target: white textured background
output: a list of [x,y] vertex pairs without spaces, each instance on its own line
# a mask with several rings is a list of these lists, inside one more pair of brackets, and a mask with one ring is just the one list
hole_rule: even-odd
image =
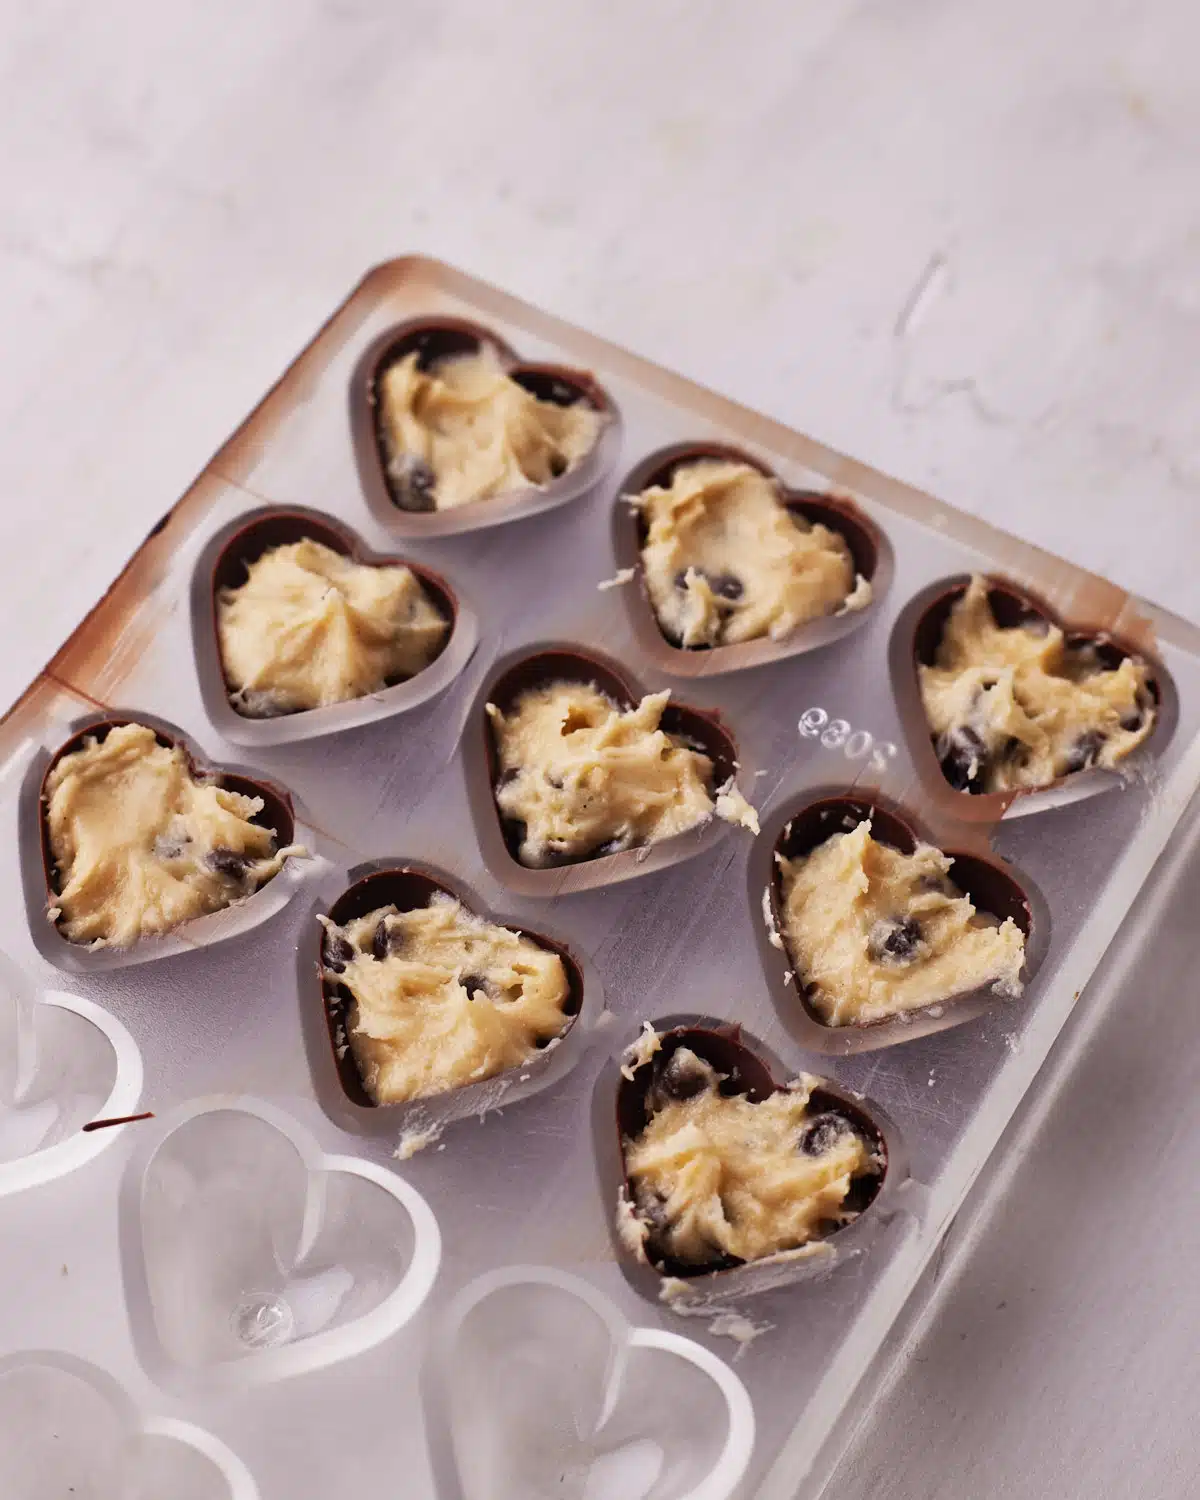
[[[1194,0],[790,0],[733,6],[728,0],[479,0],[192,0],[4,1],[0,5],[0,401],[0,700],[11,700],[76,623],[152,525],[370,263],[414,249],[439,255],[1200,620],[1200,9]],[[845,1499],[1195,1495],[1199,1442],[1186,1396],[1195,1374],[1176,1282],[1195,1275],[1177,1240],[1130,1263],[1123,1226],[1161,1223],[1161,1183],[1122,1173],[1119,1203],[1083,1142],[1108,1129],[1115,1075],[1112,1064],[1081,1073],[923,1349],[834,1488]],[[1163,1099],[1123,1128],[1150,1151],[1192,1118],[1199,1055],[1178,1004],[1158,1018],[1178,1030]]]

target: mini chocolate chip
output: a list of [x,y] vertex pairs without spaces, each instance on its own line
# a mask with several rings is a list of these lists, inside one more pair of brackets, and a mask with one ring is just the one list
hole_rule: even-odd
[[545,774],[545,779],[552,788],[559,790],[563,789],[564,785],[564,781],[561,775],[547,771]]
[[673,581],[674,588],[680,591],[685,590],[687,586],[689,569],[681,569],[674,574]]
[[374,958],[379,961],[383,961],[393,949],[392,937],[388,930],[386,918],[381,918],[374,929],[371,946]]
[[825,1112],[813,1117],[804,1128],[798,1140],[799,1149],[806,1155],[820,1157],[832,1149],[843,1136],[854,1133],[853,1126],[843,1117],[831,1112]]
[[549,464],[550,473],[553,478],[557,478],[562,476],[567,471],[568,465],[567,459],[561,454],[555,453],[550,457]]
[[510,785],[516,780],[519,774],[518,770],[514,768],[506,768],[500,772],[496,783],[497,789]]
[[917,920],[911,916],[899,920],[881,921],[873,926],[868,942],[868,950],[871,957],[877,961],[888,962],[907,962],[914,957],[923,938],[922,928]]
[[1139,708],[1121,717],[1120,722],[1120,728],[1126,732],[1133,732],[1142,728],[1145,721],[1145,712]]
[[675,1052],[659,1070],[654,1082],[654,1092],[663,1100],[685,1101],[702,1093],[710,1087],[713,1077],[710,1071],[703,1067],[690,1064],[682,1058],[679,1052]]
[[396,458],[390,466],[393,498],[398,508],[411,512],[430,512],[436,508],[435,492],[436,476],[428,463],[415,455],[405,454]]
[[710,577],[709,582],[711,590],[720,597],[731,602],[739,600],[744,595],[744,587],[741,581],[736,575],[729,573],[722,573]]
[[943,735],[936,741],[936,750],[944,775],[953,788],[960,791],[975,791],[987,762],[987,748],[979,734],[968,726],[959,726]]
[[352,945],[342,933],[327,929],[322,949],[322,956],[325,967],[335,972],[342,972],[355,956],[355,951]]
[[1063,774],[1071,774],[1089,768],[1095,764],[1106,739],[1102,732],[1095,730],[1089,730],[1080,736],[1069,749],[1063,767]]
[[206,857],[206,862],[212,870],[230,879],[239,880],[243,878],[251,862],[249,857],[230,849],[221,847],[213,849]]
[[493,996],[493,987],[486,976],[475,973],[462,976],[460,982],[467,993],[469,999],[474,1000],[478,994],[486,998]]

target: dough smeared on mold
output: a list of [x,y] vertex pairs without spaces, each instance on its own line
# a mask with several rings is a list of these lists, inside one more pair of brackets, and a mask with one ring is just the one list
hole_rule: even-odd
[[717,791],[715,809],[717,816],[730,823],[744,827],[756,836],[761,831],[757,812],[737,786],[735,778],[731,776]]
[[661,729],[660,721],[669,699],[668,691],[650,695],[625,710],[592,684],[564,680],[523,693],[507,714],[488,703],[499,765],[495,798],[502,815],[523,827],[518,853],[522,865],[543,867],[655,843],[702,824],[714,814],[711,758]]
[[437,1095],[517,1068],[562,1035],[569,1025],[570,984],[562,957],[527,937],[474,915],[446,893],[435,893],[426,907],[400,912],[392,905],[379,908],[340,927],[322,917],[324,976],[350,992],[345,1030],[365,1091],[379,1105]]
[[1020,994],[1026,937],[1016,923],[978,910],[949,877],[953,861],[936,848],[922,843],[909,856],[873,838],[869,818],[848,832],[835,834],[804,856],[781,862],[783,936],[799,982],[808,989],[809,1003],[830,1026],[863,1025],[936,1005],[985,987],[1010,997]]
[[1157,712],[1147,663],[1127,656],[1114,668],[1090,644],[1068,645],[1060,628],[1038,622],[1000,627],[990,607],[988,580],[977,575],[950,611],[933,665],[919,664],[920,694],[944,774],[956,789],[987,793],[1046,786],[1059,778],[1094,766],[1113,768],[1150,736]]
[[661,1048],[661,1037],[651,1022],[645,1021],[638,1037],[625,1050],[620,1071],[623,1077],[631,1081],[637,1070],[649,1063]]
[[631,500],[643,517],[647,531],[641,554],[649,598],[665,636],[687,649],[730,645],[764,637],[780,639],[813,618],[864,606],[871,600],[871,583],[856,575],[848,544],[838,532],[794,514],[781,501],[777,483],[745,463],[705,459],[676,468],[669,487],[653,486]]
[[276,875],[288,857],[305,853],[298,845],[279,849],[275,831],[254,821],[263,810],[264,802],[195,775],[181,747],[161,745],[150,726],[133,723],[113,727],[103,738],[88,736],[81,748],[59,759],[47,776],[45,814],[54,866],[59,929],[72,942],[125,947],[241,901]]
[[618,1209],[618,1230],[624,1243],[656,1265],[668,1260],[696,1268],[759,1260],[795,1251],[829,1234],[858,1215],[851,1194],[856,1180],[879,1175],[882,1166],[873,1146],[848,1118],[828,1112],[812,1113],[808,1102],[819,1081],[807,1075],[760,1101],[719,1091],[725,1077],[688,1048],[679,1046],[659,1070],[647,1098],[649,1119],[639,1135],[622,1143],[632,1205]]
[[293,713],[360,698],[418,674],[441,652],[451,628],[410,568],[402,565],[370,566],[359,563],[310,538],[270,549],[249,565],[244,583],[221,590],[216,607],[222,664],[231,698],[238,711],[253,717]]
[[541,488],[576,466],[593,450],[605,418],[582,398],[566,406],[539,398],[507,374],[491,350],[484,348],[477,353],[447,359],[423,370],[416,351],[391,365],[381,376],[377,393],[389,475],[400,507],[420,511],[443,511],[528,488]]

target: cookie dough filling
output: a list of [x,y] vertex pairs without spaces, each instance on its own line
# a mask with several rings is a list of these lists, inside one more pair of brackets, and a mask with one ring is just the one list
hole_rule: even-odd
[[345,987],[351,996],[344,1032],[367,1093],[376,1104],[393,1104],[440,1094],[520,1066],[566,1030],[571,1019],[564,1009],[571,996],[564,960],[529,938],[474,915],[448,894],[436,893],[425,908],[401,912],[388,905],[339,927],[324,917],[324,977]]
[[217,620],[221,657],[233,707],[250,718],[301,712],[366,696],[419,674],[440,652],[451,628],[411,570],[403,565],[373,566],[360,564],[308,538],[268,550],[248,567],[244,584],[219,591]]
[[922,843],[909,856],[873,838],[869,818],[850,831],[833,835],[802,858],[780,860],[783,906],[782,935],[798,979],[808,990],[810,1004],[829,1026],[865,1025],[948,1001],[987,986],[1008,997],[1020,994],[1026,936],[1013,920],[978,911],[948,875],[954,861],[937,849]]
[[982,793],[1043,787],[1066,775],[1095,766],[1113,769],[1150,735],[1157,708],[1146,663],[1128,656],[1113,668],[1091,644],[1068,645],[1059,627],[1033,622],[1001,628],[991,611],[988,580],[976,575],[950,612],[933,664],[918,667],[922,700],[944,774],[956,789]]
[[508,375],[488,348],[477,353],[444,360],[424,370],[415,351],[388,367],[379,380],[380,419],[393,493],[402,509],[417,511],[443,511],[533,486],[539,489],[578,465],[595,446],[604,418],[583,399],[566,406],[539,398]]
[[686,648],[718,647],[765,637],[780,640],[805,622],[836,611],[865,608],[871,598],[871,583],[856,574],[848,544],[838,532],[794,514],[781,502],[777,483],[746,463],[704,460],[676,468],[669,487],[653,486],[631,499],[647,526],[641,554],[647,589],[660,626],[667,638]]
[[624,709],[592,684],[564,680],[522,694],[507,714],[488,703],[499,763],[495,800],[503,816],[522,827],[518,854],[521,864],[536,868],[613,853],[667,839],[705,822],[714,815],[713,764],[707,755],[662,730],[660,722],[670,696],[666,691],[646,696],[635,707]]
[[804,1075],[760,1102],[719,1092],[725,1077],[689,1049],[679,1046],[658,1073],[647,1099],[650,1118],[640,1135],[623,1143],[632,1209],[619,1214],[622,1236],[654,1263],[673,1260],[694,1267],[758,1260],[800,1249],[857,1217],[853,1187],[857,1180],[878,1176],[883,1166],[872,1144],[842,1115],[810,1110],[810,1097],[820,1080]]
[[87,737],[82,748],[60,758],[46,779],[46,819],[58,890],[54,911],[59,928],[71,942],[124,947],[244,899],[276,875],[289,856],[305,853],[298,845],[279,849],[275,832],[254,821],[263,808],[263,799],[234,792],[194,773],[181,747],[161,745],[148,725],[128,724],[115,727],[102,739]]

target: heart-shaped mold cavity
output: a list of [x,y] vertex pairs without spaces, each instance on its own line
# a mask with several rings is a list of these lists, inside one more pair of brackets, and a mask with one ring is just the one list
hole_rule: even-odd
[[[465,734],[463,749],[468,796],[484,861],[491,873],[509,889],[527,895],[554,896],[612,884],[662,869],[709,849],[729,831],[727,824],[714,815],[701,825],[657,842],[605,855],[594,855],[534,869],[518,862],[521,826],[504,817],[493,795],[500,768],[489,703],[506,713],[525,692],[562,682],[592,684],[625,710],[635,706],[646,694],[640,684],[616,662],[572,643],[554,643],[520,650],[499,661],[480,691]],[[712,792],[738,777],[737,743],[718,713],[671,701],[662,715],[661,729],[703,752],[713,762]]]
[[88,1162],[117,1140],[123,1127],[94,1128],[99,1122],[129,1116],[136,1108],[143,1080],[140,1052],[122,1023],[88,1000],[63,993],[36,994],[16,966],[0,954],[0,1197],[62,1176]]
[[[267,507],[239,517],[211,538],[197,562],[192,588],[193,646],[202,698],[210,720],[226,739],[244,745],[279,744],[323,736],[399,714],[431,700],[451,683],[468,663],[478,641],[477,619],[444,577],[412,559],[372,551],[352,529],[317,511],[294,507]],[[405,566],[418,577],[426,595],[450,628],[435,658],[417,674],[368,695],[323,707],[261,718],[243,714],[232,704],[222,662],[217,625],[219,591],[243,584],[248,567],[267,552],[308,538],[359,564],[372,567]]]
[[[909,855],[921,843],[929,843],[906,813],[876,795],[840,791],[810,793],[802,803],[777,812],[765,825],[749,861],[748,884],[751,908],[767,983],[780,1020],[795,1040],[807,1050],[827,1054],[843,1054],[876,1049],[925,1036],[972,1019],[1003,1000],[993,989],[976,990],[934,1005],[864,1025],[832,1026],[822,1019],[796,975],[783,938],[783,902],[778,859],[804,856],[834,834],[849,832],[867,817],[872,820],[872,837]],[[1004,920],[1010,917],[1025,936],[1025,956],[1021,976],[1026,991],[1043,959],[1049,943],[1050,920],[1047,905],[1030,880],[987,852],[951,848],[944,851],[953,861],[949,877],[979,910]]]
[[1003,629],[1053,625],[1063,630],[1068,647],[1089,646],[1105,668],[1116,669],[1127,657],[1144,664],[1148,672],[1147,684],[1155,705],[1155,721],[1149,735],[1127,761],[1112,769],[1090,765],[1043,786],[985,793],[956,789],[943,769],[922,703],[918,674],[919,665],[933,665],[950,613],[972,582],[969,574],[933,583],[908,602],[893,628],[889,656],[897,703],[914,762],[925,789],[936,805],[960,819],[993,824],[1003,816],[1019,816],[1067,804],[1119,786],[1147,757],[1158,758],[1168,743],[1178,721],[1178,700],[1174,682],[1163,664],[1105,631],[1066,621],[1037,595],[1005,578],[987,576],[988,602],[997,624]]
[[159,1123],[152,1139],[139,1142],[121,1187],[121,1258],[134,1341],[143,1364],[159,1384],[179,1390],[244,1386],[321,1368],[374,1347],[403,1327],[426,1301],[440,1262],[440,1236],[432,1211],[417,1192],[393,1172],[357,1158],[326,1155],[293,1119],[262,1101],[232,1098],[193,1102]]
[[434,1341],[426,1377],[427,1429],[438,1490],[444,1500],[522,1500],[551,1495],[568,1500],[727,1500],[737,1491],[754,1450],[753,1408],[742,1382],[718,1356],[680,1334],[631,1326],[613,1303],[584,1281],[546,1267],[514,1267],[487,1274],[468,1286],[447,1310]]
[[[864,626],[878,611],[878,603],[890,587],[894,561],[888,537],[849,500],[829,493],[794,490],[784,486],[768,463],[744,450],[721,442],[688,442],[653,453],[634,468],[621,483],[612,511],[613,546],[618,569],[634,569],[636,582],[621,591],[627,603],[632,631],[642,652],[662,670],[683,678],[722,674],[794,657],[836,641]],[[654,609],[640,565],[647,532],[646,520],[627,500],[653,486],[669,487],[678,469],[706,460],[729,461],[748,465],[780,484],[781,500],[787,510],[807,522],[823,524],[843,537],[852,557],[856,576],[868,580],[872,597],[864,608],[845,610],[809,620],[779,640],[764,637],[729,645],[683,648],[667,636]]]
[[244,1464],[217,1438],[185,1421],[148,1416],[139,1410],[125,1390],[105,1371],[69,1354],[40,1350],[15,1353],[0,1359],[0,1493],[8,1500],[118,1500],[257,1500],[258,1490]]
[[467,912],[518,933],[561,958],[569,984],[566,1030],[522,1064],[483,1080],[403,1103],[377,1105],[366,1091],[345,1033],[351,993],[324,974],[325,930],[314,919],[309,937],[300,952],[300,981],[307,1045],[318,1096],[327,1113],[340,1125],[364,1133],[402,1134],[415,1145],[423,1137],[431,1139],[448,1123],[514,1103],[559,1082],[574,1065],[605,1005],[599,980],[591,966],[559,940],[491,913],[461,882],[429,867],[382,861],[361,866],[350,872],[353,883],[331,904],[326,915],[338,927],[390,904],[400,912],[424,909],[439,894],[460,902]]
[[[523,361],[505,341],[489,329],[461,318],[419,318],[386,331],[368,346],[357,364],[350,386],[350,422],[360,482],[370,510],[380,522],[399,535],[418,538],[462,533],[538,514],[574,500],[593,490],[609,469],[620,446],[620,415],[610,395],[590,373],[550,364]],[[496,497],[467,503],[444,511],[411,509],[390,475],[377,386],[385,371],[415,351],[420,368],[488,349],[510,377],[540,399],[564,406],[585,403],[602,417],[595,445],[577,464],[543,486],[530,485]]]
[[655,1048],[643,1050],[645,1032],[625,1055],[620,1070],[615,1063],[598,1081],[593,1103],[599,1180],[611,1209],[610,1229],[621,1268],[632,1286],[650,1299],[684,1304],[756,1294],[823,1274],[849,1255],[863,1251],[892,1210],[888,1207],[907,1174],[902,1144],[894,1125],[878,1106],[822,1078],[808,1098],[814,1118],[832,1116],[850,1123],[868,1144],[880,1163],[880,1172],[855,1179],[845,1203],[858,1217],[795,1250],[748,1262],[728,1258],[701,1266],[656,1255],[648,1244],[635,1249],[635,1237],[628,1234],[633,1202],[624,1143],[638,1137],[652,1118],[651,1095],[675,1053],[684,1047],[725,1078],[720,1087],[722,1096],[742,1095],[757,1103],[787,1088],[788,1072],[778,1057],[736,1024],[692,1016],[667,1018],[655,1024]]
[[58,892],[58,876],[46,818],[46,783],[52,769],[65,756],[81,748],[90,737],[101,743],[113,729],[132,723],[149,727],[160,744],[181,749],[193,773],[245,796],[263,799],[263,808],[251,821],[274,831],[277,849],[304,842],[305,830],[297,824],[291,796],[280,787],[239,770],[212,764],[180,728],[149,714],[108,711],[91,714],[73,723],[70,735],[54,751],[34,754],[21,790],[20,845],[23,887],[30,932],[41,955],[60,969],[74,973],[100,972],[186,952],[253,929],[287,905],[301,878],[293,859],[249,896],[215,912],[194,918],[159,936],[143,938],[126,948],[94,947],[68,940],[47,913],[54,908]]

